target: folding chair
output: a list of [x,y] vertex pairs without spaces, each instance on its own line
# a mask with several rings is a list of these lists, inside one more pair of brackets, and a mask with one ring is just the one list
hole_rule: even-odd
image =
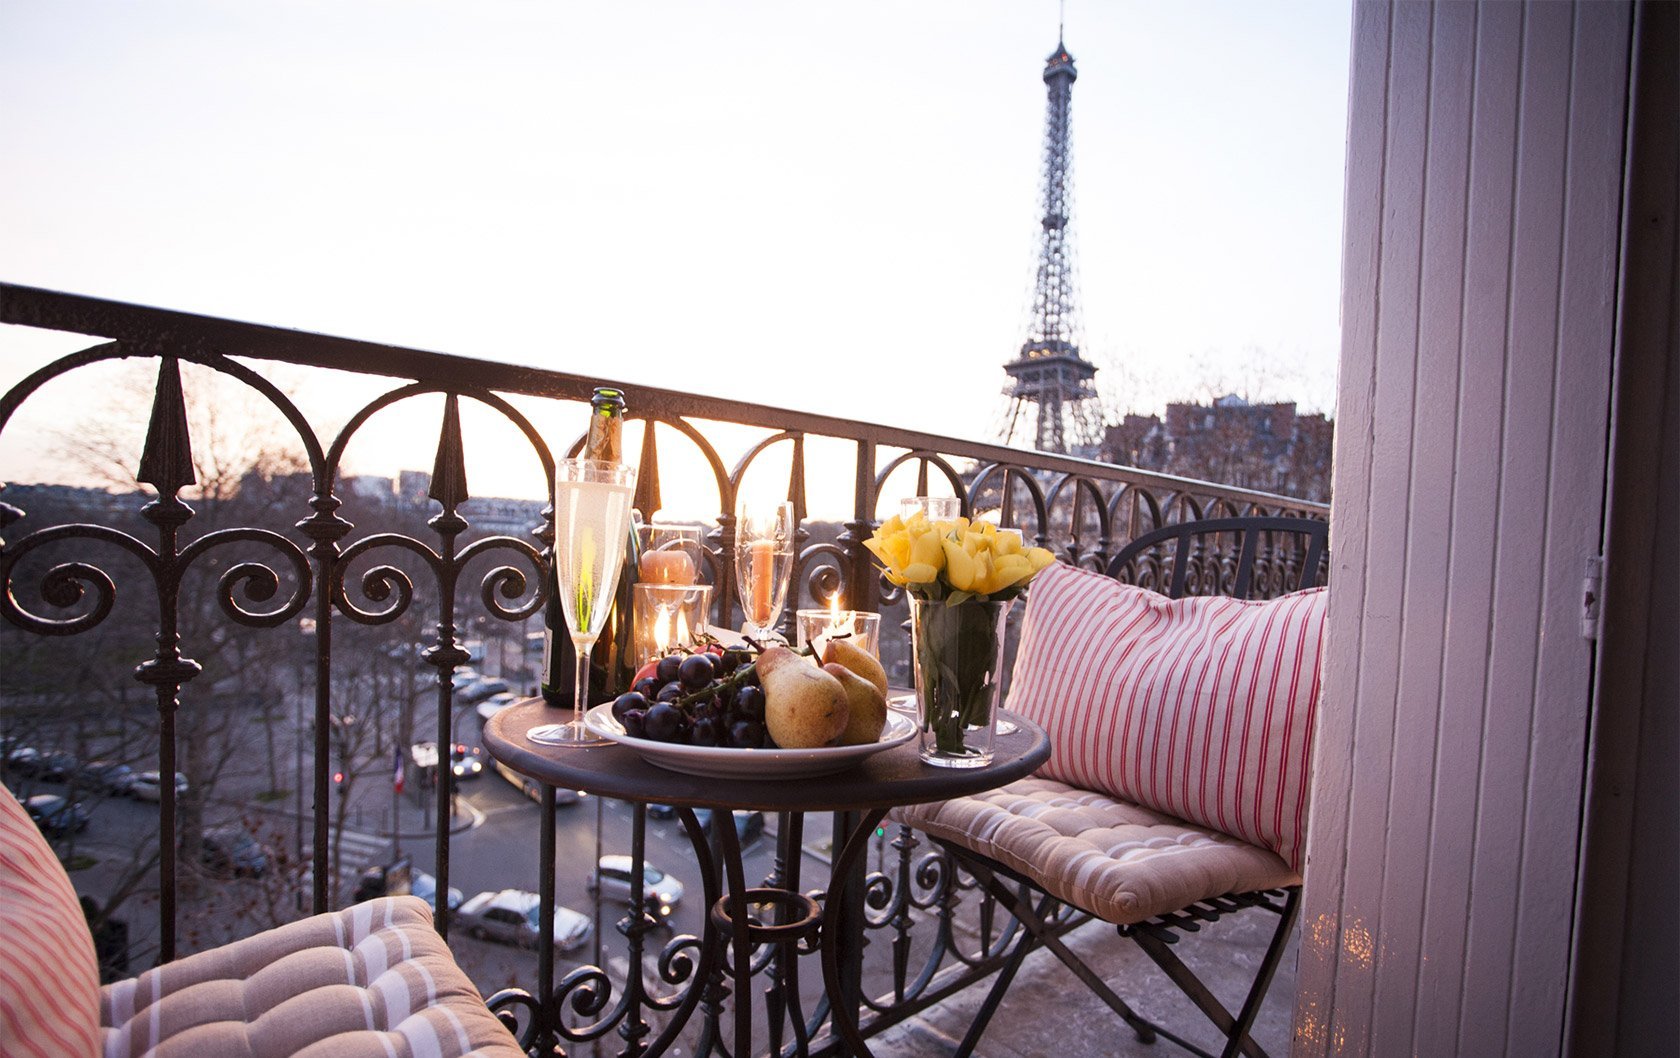
[[[1161,1036],[1200,1056],[1210,1053],[1141,1016],[1063,943],[1060,936],[1088,918],[1053,914],[1059,903],[1115,925],[1120,936],[1132,940],[1207,1017],[1225,1038],[1221,1055],[1265,1056],[1249,1034],[1298,916],[1301,877],[1273,850],[1103,794],[1035,776],[975,798],[898,810],[893,817],[928,834],[1024,927],[1020,939],[1010,952],[956,1054],[970,1055],[1028,953],[1046,947],[1147,1043]],[[1174,525],[1138,537],[1109,562],[1107,574],[1176,599],[1191,595],[1270,597],[1320,583],[1327,568],[1326,524],[1305,519],[1259,517],[1210,519]],[[1182,938],[1229,914],[1257,910],[1277,916],[1275,929],[1241,1008],[1233,1015],[1173,950]]]

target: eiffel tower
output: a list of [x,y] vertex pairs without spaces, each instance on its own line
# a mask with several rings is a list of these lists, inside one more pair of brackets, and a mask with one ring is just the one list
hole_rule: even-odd
[[1049,95],[1043,160],[1042,229],[1031,323],[1019,357],[1004,366],[1012,381],[1003,392],[1010,400],[1002,435],[1005,445],[1031,441],[1039,451],[1094,455],[1103,433],[1100,402],[1093,381],[1097,368],[1081,356],[1077,285],[1070,229],[1071,202],[1069,153],[1071,87],[1077,76],[1073,59],[1059,38],[1056,50],[1048,57],[1043,76]]

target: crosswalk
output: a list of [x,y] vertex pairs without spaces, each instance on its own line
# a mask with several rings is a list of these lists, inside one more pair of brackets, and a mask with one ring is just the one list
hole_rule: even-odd
[[[353,890],[363,870],[368,866],[385,864],[390,860],[391,842],[389,838],[345,828],[339,846],[339,860],[335,874],[340,888],[346,892]],[[304,872],[303,885],[306,890],[313,883],[313,866]],[[334,847],[334,835],[329,829],[328,838],[329,855]]]

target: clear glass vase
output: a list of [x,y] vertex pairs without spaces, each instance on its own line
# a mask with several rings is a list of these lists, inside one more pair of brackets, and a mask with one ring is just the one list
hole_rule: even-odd
[[924,761],[937,766],[959,768],[981,767],[992,761],[1006,622],[1013,600],[999,602],[968,600],[949,607],[943,600],[928,600],[911,596],[912,640],[918,707],[920,755]]

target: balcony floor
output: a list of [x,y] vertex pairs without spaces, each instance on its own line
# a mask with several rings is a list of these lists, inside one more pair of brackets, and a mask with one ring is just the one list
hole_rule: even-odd
[[[1048,951],[1040,949],[1027,958],[975,1053],[986,1058],[1127,1058],[1134,1055],[1158,1058],[1188,1054],[1166,1040],[1144,1045]],[[1111,926],[1094,921],[1069,934],[1066,940],[1138,1013],[1214,1053],[1219,1050],[1217,1032],[1132,941],[1120,939]],[[1268,913],[1251,911],[1221,921],[1180,942],[1178,954],[1231,1010],[1238,1009],[1276,922]],[[871,1045],[878,1058],[937,1058],[953,1053],[984,999],[989,979],[881,1035]],[[1251,1035],[1269,1054],[1287,1054],[1290,1050],[1299,932],[1295,930]]]

